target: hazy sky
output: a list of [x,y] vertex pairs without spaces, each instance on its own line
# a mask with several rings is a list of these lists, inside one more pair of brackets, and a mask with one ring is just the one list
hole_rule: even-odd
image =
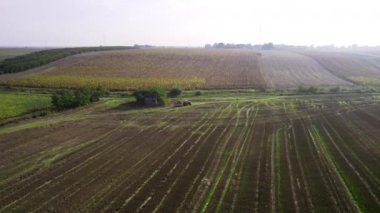
[[229,1],[223,0],[0,0],[0,46],[67,46],[124,45],[143,44],[181,46],[202,46],[206,43],[222,42],[239,43],[249,43],[253,44],[267,42],[306,45],[325,45],[329,44],[342,45],[358,44],[363,45],[380,45],[380,0],[374,0],[233,0]]

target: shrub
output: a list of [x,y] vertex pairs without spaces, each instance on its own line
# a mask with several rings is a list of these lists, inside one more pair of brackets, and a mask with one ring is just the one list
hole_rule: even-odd
[[308,93],[313,94],[317,94],[320,90],[321,89],[317,86],[310,86],[307,90]]
[[332,93],[339,93],[341,90],[340,86],[336,86],[336,87],[331,88],[328,90]]
[[320,88],[317,86],[313,86],[305,87],[304,85],[300,85],[298,88],[298,93],[316,94],[320,91]]
[[201,91],[196,91],[194,95],[196,96],[200,96],[201,95]]
[[57,110],[61,110],[75,107],[76,103],[75,102],[75,95],[73,91],[69,90],[61,90],[63,91],[59,91],[52,95],[52,104]]
[[136,103],[140,105],[146,105],[145,101],[145,97],[149,94],[155,94],[157,98],[157,101],[158,105],[163,106],[167,104],[167,95],[166,91],[162,88],[156,87],[158,88],[153,88],[140,90],[136,91],[132,94],[135,98],[136,99]]
[[54,107],[58,110],[62,110],[72,108],[89,104],[89,103],[99,101],[100,97],[103,97],[109,95],[108,91],[100,87],[95,88],[85,87],[86,88],[81,88],[74,91],[70,90],[62,90],[55,93],[52,97],[52,103]]
[[180,96],[182,92],[182,90],[178,88],[173,88],[169,91],[168,95],[170,98],[174,98]]
[[298,92],[301,93],[305,93],[307,90],[305,86],[303,85],[299,85],[298,88]]

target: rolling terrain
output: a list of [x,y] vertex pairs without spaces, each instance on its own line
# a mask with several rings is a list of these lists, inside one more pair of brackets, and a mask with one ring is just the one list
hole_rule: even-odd
[[357,85],[362,86],[370,85],[375,86],[380,86],[380,57],[377,52],[319,51],[266,51],[256,52],[252,50],[223,49],[167,48],[152,48],[150,49],[137,49],[97,52],[87,53],[74,55],[28,71],[15,74],[0,75],[0,84],[16,86],[72,88],[87,85],[101,85],[112,90],[127,90],[145,87],[160,86],[166,88],[177,86],[188,89],[197,88],[215,89],[250,88],[273,88],[277,89],[290,88],[295,88],[301,85],[318,85],[322,87],[342,86],[349,87]]
[[360,53],[348,52],[331,52],[307,51],[302,53],[309,56],[319,63],[323,67],[328,70],[333,74],[341,78],[360,84],[364,85],[368,84],[373,85],[379,85],[380,81],[380,56],[376,56],[376,52],[374,55],[358,52]]
[[285,51],[263,51],[260,63],[260,69],[265,77],[266,85],[271,88],[280,88],[295,87],[298,85],[311,85],[330,86],[334,85],[349,86],[352,84],[336,76],[327,70],[311,58],[297,53]]
[[184,94],[193,100],[195,106],[180,108],[165,107],[161,108],[129,109],[124,104],[124,99],[108,98],[97,104],[36,119],[5,126],[0,129],[0,212],[160,212],[377,212],[380,208],[380,157],[380,95],[348,94],[304,96],[278,96],[229,91],[210,92],[198,97]]
[[0,61],[4,60],[5,59],[14,57],[27,54],[39,51],[44,49],[42,48],[0,48]]

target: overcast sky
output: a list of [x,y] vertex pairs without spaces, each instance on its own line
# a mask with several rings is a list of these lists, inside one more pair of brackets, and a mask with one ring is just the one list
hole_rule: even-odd
[[367,45],[380,45],[380,1],[376,0],[235,0],[228,1],[224,0],[0,0],[0,46],[76,46],[121,45],[145,44],[175,46],[202,46],[207,43],[221,42],[232,43],[258,43],[269,42],[302,45],[323,45],[334,44],[339,46],[352,44]]

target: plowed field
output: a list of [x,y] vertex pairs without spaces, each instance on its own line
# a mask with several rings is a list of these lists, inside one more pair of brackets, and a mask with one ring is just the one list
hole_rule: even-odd
[[8,125],[0,128],[0,212],[185,212],[378,212],[380,208],[380,95],[359,94],[308,96],[279,96],[253,95],[247,92],[212,98],[194,98],[194,106],[179,108],[126,109],[118,105],[122,100],[108,99],[94,105],[41,118]]

